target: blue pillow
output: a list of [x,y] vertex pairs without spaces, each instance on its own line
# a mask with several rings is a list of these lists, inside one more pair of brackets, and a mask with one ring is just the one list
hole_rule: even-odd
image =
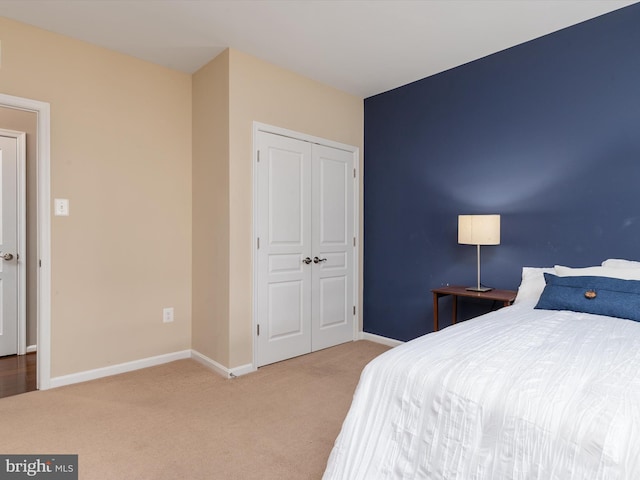
[[640,321],[640,280],[626,280],[614,278],[591,276],[560,277],[550,274],[544,273],[546,285],[535,308],[550,310],[565,310],[609,316]]

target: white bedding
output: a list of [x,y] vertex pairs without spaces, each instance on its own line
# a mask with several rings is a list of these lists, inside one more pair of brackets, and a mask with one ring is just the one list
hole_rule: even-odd
[[640,479],[640,322],[572,312],[535,310],[530,302],[508,307],[419,338],[389,351],[372,361],[363,372],[350,409],[334,446],[323,478],[345,480],[404,479],[489,480],[536,479],[545,480]]

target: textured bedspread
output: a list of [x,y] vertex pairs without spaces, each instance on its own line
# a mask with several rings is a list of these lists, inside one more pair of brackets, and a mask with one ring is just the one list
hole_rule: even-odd
[[363,372],[352,405],[330,457],[324,479],[356,480],[361,479],[465,479],[538,479],[543,480],[640,479],[640,322],[577,313],[534,310],[532,304],[521,304],[503,309],[422,337],[391,350],[372,361]]

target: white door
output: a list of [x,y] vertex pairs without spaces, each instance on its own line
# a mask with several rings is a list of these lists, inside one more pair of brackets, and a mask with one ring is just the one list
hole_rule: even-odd
[[18,222],[18,152],[19,138],[0,136],[0,177],[0,209],[1,213],[0,230],[0,356],[18,354]]
[[279,135],[259,132],[257,137],[259,150],[257,197],[257,225],[260,244],[257,251],[257,363],[260,366],[353,340],[353,153]]
[[311,274],[313,266],[311,262],[311,144],[286,137],[260,132],[258,138],[259,161],[258,166],[258,215],[259,245],[257,259],[258,276],[257,301],[258,329],[258,366],[264,365],[311,352]]
[[354,315],[353,284],[354,225],[353,198],[353,153],[342,150],[313,144],[312,161],[313,194],[312,209],[312,249],[314,262],[312,272],[312,347],[313,351],[353,340],[353,321]]

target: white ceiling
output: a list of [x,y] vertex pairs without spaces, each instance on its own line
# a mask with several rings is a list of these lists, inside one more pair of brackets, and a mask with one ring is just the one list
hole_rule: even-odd
[[352,94],[365,98],[468,62],[636,2],[619,0],[0,0],[0,15],[17,20],[179,70],[192,73],[226,48],[231,47]]

